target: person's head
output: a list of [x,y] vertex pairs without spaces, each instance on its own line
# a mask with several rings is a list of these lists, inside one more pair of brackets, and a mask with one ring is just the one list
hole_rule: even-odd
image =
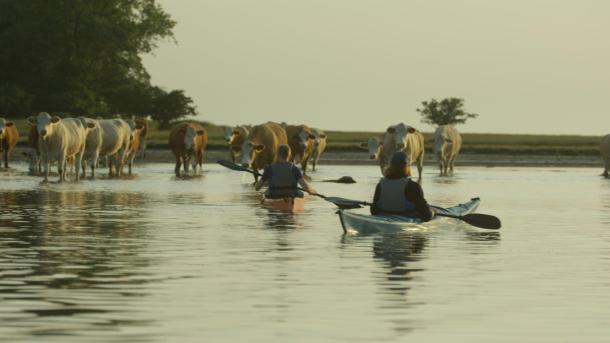
[[389,167],[385,171],[385,176],[389,178],[399,178],[406,177],[410,176],[408,165],[408,158],[407,154],[403,151],[396,151],[392,156]]
[[289,146],[285,144],[283,144],[278,147],[278,156],[279,160],[284,161],[288,160],[289,159],[291,154],[291,150]]

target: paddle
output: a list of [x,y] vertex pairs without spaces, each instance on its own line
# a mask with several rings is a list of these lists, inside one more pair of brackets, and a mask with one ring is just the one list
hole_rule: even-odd
[[[485,229],[491,229],[495,230],[501,228],[501,221],[495,216],[485,214],[473,213],[462,216],[448,214],[437,212],[436,215],[439,216],[447,217],[461,220],[473,226]],[[313,194],[325,200],[334,204],[341,209],[349,209],[360,208],[363,206],[371,206],[372,204],[367,202],[337,197],[330,197],[320,194]],[[262,176],[259,172],[239,165],[227,160],[218,160],[217,163],[232,170],[248,172],[258,176]],[[299,187],[298,187],[299,190],[306,191]]]

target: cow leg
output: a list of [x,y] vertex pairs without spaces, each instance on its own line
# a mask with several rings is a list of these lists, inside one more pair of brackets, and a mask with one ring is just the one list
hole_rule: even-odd
[[65,176],[66,164],[67,160],[65,154],[60,154],[58,157],[57,161],[57,165],[59,177],[59,182],[61,182],[65,181]]
[[189,166],[191,158],[191,156],[185,156],[183,160],[183,165],[185,176],[188,176],[189,174]]
[[8,168],[8,149],[4,149],[4,167],[7,168]]
[[48,156],[45,154],[43,155],[42,156],[42,161],[44,168],[44,177],[43,182],[48,182],[48,177],[49,173],[50,163]]
[[180,175],[181,162],[181,158],[180,156],[176,156],[175,173],[176,177],[179,177]]
[[607,177],[609,177],[610,169],[610,157],[605,157],[604,160],[605,164],[605,168],[603,173],[602,176]]

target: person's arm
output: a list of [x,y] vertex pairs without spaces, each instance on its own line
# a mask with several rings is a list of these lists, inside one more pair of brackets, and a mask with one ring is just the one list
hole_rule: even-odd
[[419,184],[413,181],[410,181],[405,188],[405,195],[407,199],[415,204],[415,215],[423,221],[428,221],[432,219],[435,214],[428,204],[424,196],[423,190]]
[[265,168],[263,174],[259,180],[255,183],[255,190],[260,190],[271,176],[271,167],[269,166]]
[[292,169],[293,177],[296,181],[297,179],[297,184],[301,186],[306,192],[312,195],[316,195],[317,193],[309,183],[304,179],[303,175],[299,169],[299,168],[293,165]]

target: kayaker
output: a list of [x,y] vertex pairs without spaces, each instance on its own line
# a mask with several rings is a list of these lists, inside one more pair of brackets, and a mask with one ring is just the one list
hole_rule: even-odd
[[289,161],[291,150],[288,145],[280,145],[278,149],[278,161],[265,168],[262,177],[255,183],[255,189],[258,190],[268,181],[268,189],[264,195],[268,198],[303,197],[304,194],[298,188],[299,184],[304,190],[310,194],[315,195],[316,191],[307,183],[298,167]]
[[371,207],[371,214],[398,214],[416,217],[423,221],[428,221],[434,217],[434,210],[430,208],[424,197],[423,191],[420,185],[409,178],[407,166],[407,156],[405,152],[401,151],[397,151],[392,156],[390,165],[385,172],[385,176],[381,179],[376,187],[373,203]]

